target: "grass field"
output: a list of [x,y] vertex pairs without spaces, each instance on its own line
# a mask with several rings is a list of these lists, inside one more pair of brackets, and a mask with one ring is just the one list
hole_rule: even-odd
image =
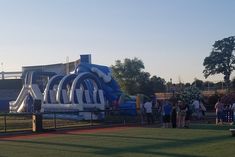
[[48,157],[52,156],[61,157],[65,156],[69,157],[82,156],[80,157],[93,156],[111,156],[126,157],[155,156],[178,157],[204,157],[208,156],[213,157],[219,157],[224,156],[231,157],[235,156],[235,137],[230,136],[229,126],[221,126],[196,124],[190,129],[175,129],[153,128],[134,127],[112,128],[88,131],[77,131],[63,132],[54,134],[26,137],[4,139],[0,139],[0,157],[27,157],[31,156],[38,157]]

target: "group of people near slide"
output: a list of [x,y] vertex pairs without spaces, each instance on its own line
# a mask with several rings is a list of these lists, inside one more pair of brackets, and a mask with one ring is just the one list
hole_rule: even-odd
[[204,118],[206,109],[201,100],[194,100],[192,104],[187,104],[182,101],[176,101],[162,100],[157,102],[155,104],[150,101],[145,101],[142,106],[143,106],[144,112],[146,116],[147,122],[149,124],[154,123],[153,108],[161,123],[163,128],[188,128],[189,126],[191,117],[193,112],[194,112],[197,119],[202,119]]

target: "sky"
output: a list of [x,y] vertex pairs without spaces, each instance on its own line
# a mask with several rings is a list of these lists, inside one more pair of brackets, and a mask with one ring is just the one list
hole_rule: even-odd
[[[22,66],[61,63],[65,63],[67,56],[70,61],[78,60],[81,54],[92,54],[92,63],[110,66],[115,64],[115,60],[120,60],[137,57],[143,61],[145,66],[145,70],[151,74],[164,78],[167,82],[171,80],[176,83],[180,81],[184,83],[194,81],[195,78],[205,80],[202,72],[204,68],[203,63],[204,58],[210,55],[214,42],[223,38],[235,35],[235,0],[39,0],[0,0],[0,55],[1,71],[20,71]],[[216,75],[208,78],[207,80],[216,82],[222,80],[222,75]]]

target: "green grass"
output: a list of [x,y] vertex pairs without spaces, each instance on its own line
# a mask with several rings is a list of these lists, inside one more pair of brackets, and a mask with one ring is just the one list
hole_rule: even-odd
[[60,157],[64,156],[71,157],[79,156],[83,157],[90,156],[103,156],[112,157],[110,156],[125,157],[155,156],[178,157],[217,157],[226,156],[230,157],[235,156],[235,137],[231,136],[228,130],[231,127],[227,126],[203,125],[193,125],[192,129],[175,129],[153,128],[128,128],[124,130],[112,132],[83,133],[79,134],[61,134],[48,137],[39,137],[31,139],[12,140],[10,141],[0,141],[0,157],[26,157],[30,156],[39,157],[46,157],[53,156]]

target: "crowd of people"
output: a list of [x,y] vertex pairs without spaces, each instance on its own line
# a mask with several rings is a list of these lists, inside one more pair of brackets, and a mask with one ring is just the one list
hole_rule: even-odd
[[216,104],[215,103],[216,117],[216,123],[217,125],[222,124],[225,122],[231,123],[232,124],[235,120],[235,103],[231,104],[226,104],[222,103],[220,99],[219,98]]
[[193,113],[195,113],[196,118],[200,120],[204,118],[206,109],[201,100],[196,100],[191,104],[186,104],[182,101],[173,101],[165,100],[157,101],[156,103],[152,103],[152,101],[148,100],[149,101],[145,100],[142,106],[143,106],[144,112],[142,112],[146,115],[147,123],[149,124],[154,123],[153,109],[154,107],[154,115],[157,115],[157,118],[159,118],[160,122],[164,128],[188,128],[190,124],[190,120],[192,116]]
[[[148,124],[152,124],[156,118],[159,119],[160,122],[164,128],[188,128],[190,125],[190,121],[192,117],[197,120],[204,120],[206,116],[206,108],[204,105],[203,101],[199,99],[195,99],[192,104],[187,104],[182,101],[181,101],[159,100],[154,102],[150,100],[145,100],[143,104],[142,103],[143,112],[142,112],[146,117],[147,122]],[[223,122],[227,122],[233,124],[234,124],[235,118],[235,103],[231,104],[227,104],[221,103],[220,98],[216,104],[215,103],[216,119],[216,125],[225,123]]]

